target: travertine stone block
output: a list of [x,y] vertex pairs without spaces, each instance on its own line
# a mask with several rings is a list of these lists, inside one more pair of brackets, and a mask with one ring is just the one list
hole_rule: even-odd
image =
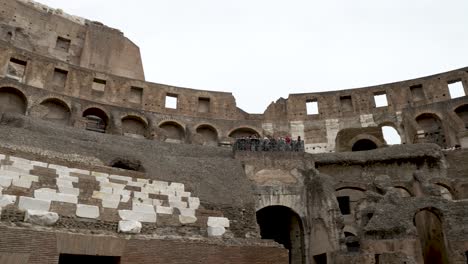
[[153,202],[154,207],[155,206],[159,206],[163,205],[163,201],[158,199],[154,199],[152,200]]
[[98,191],[93,191],[93,193],[92,198],[96,199],[107,200],[120,200],[121,196],[119,195],[112,194],[100,192]]
[[55,224],[59,219],[59,215],[57,213],[53,212],[42,211],[32,210],[26,210],[25,217],[24,221],[27,222],[37,225],[46,226],[51,226]]
[[72,195],[79,196],[80,190],[77,188],[73,188],[61,186],[58,187],[60,193],[63,193]]
[[147,198],[134,198],[133,197],[132,202],[145,204],[152,205],[153,205],[153,199]]
[[154,213],[155,211],[154,207],[153,205],[138,203],[133,202],[132,206],[132,210],[136,212],[150,213]]
[[10,178],[6,178],[0,177],[0,186],[6,188],[10,187],[12,183],[12,179]]
[[0,208],[13,204],[15,204],[17,197],[16,196],[8,195],[0,195]]
[[34,182],[39,182],[39,177],[34,175],[24,174],[26,175],[20,175],[19,179],[22,180],[28,180]]
[[210,227],[223,227],[228,228],[230,224],[228,219],[224,217],[208,217],[208,220],[207,225]]
[[70,176],[65,176],[59,175],[59,177],[58,178],[62,180],[66,180],[74,183],[78,183],[79,179],[78,177]]
[[178,211],[179,209],[180,215],[187,216],[195,216],[195,211],[194,209],[186,208],[177,208]]
[[126,176],[114,175],[110,175],[109,178],[112,179],[120,180],[130,182],[133,180],[131,177]]
[[15,179],[12,181],[12,185],[18,187],[23,188],[30,189],[32,184],[32,181],[27,179]]
[[131,196],[129,195],[123,195],[122,194],[121,199],[120,201],[124,203],[126,203],[130,200]]
[[187,208],[187,202],[177,201],[169,201],[169,205],[172,207],[183,209],[183,208]]
[[155,206],[156,210],[157,213],[160,214],[169,214],[169,215],[173,214],[173,212],[174,208],[172,207],[159,206]]
[[180,183],[172,182],[169,186],[169,188],[174,190],[177,191],[184,191],[185,189],[185,188],[184,184]]
[[78,217],[94,219],[98,218],[100,214],[99,213],[99,208],[96,206],[89,205],[77,204],[77,207],[76,214]]
[[132,220],[121,220],[123,221],[119,221],[118,230],[118,232],[122,233],[137,234],[141,232],[142,225],[141,222]]
[[45,200],[28,197],[23,196],[19,196],[19,204],[18,206],[20,210],[30,210],[45,211],[49,211],[51,202],[50,200]]
[[146,184],[142,182],[137,182],[131,181],[126,184],[129,186],[136,187],[140,187],[140,188],[144,186]]
[[120,200],[102,200],[102,207],[106,208],[117,209],[120,203]]
[[196,222],[197,220],[198,219],[194,216],[189,216],[179,215],[179,220],[181,224],[191,224]]
[[208,236],[211,237],[219,237],[223,235],[226,231],[227,230],[223,227],[208,227],[207,230]]
[[81,174],[86,175],[90,175],[90,171],[88,170],[83,170],[74,168],[70,168],[70,172],[78,173]]
[[191,193],[189,192],[181,191],[177,191],[175,192],[176,196],[181,197],[190,197],[191,195]]
[[57,178],[56,181],[57,186],[72,188],[74,187],[73,184],[73,182],[69,180],[61,178]]
[[156,217],[157,219],[156,213],[149,213],[137,212],[129,210],[119,210],[119,216],[120,216],[122,220],[132,220],[136,221],[152,223],[156,223]]
[[148,199],[149,197],[148,193],[136,192],[134,192],[134,197],[137,198]]
[[199,198],[195,197],[189,197],[188,200],[188,207],[192,209],[198,209],[200,205],[200,201]]
[[105,173],[98,172],[92,171],[91,174],[92,176],[99,177],[107,177],[105,178],[109,177],[109,174]]

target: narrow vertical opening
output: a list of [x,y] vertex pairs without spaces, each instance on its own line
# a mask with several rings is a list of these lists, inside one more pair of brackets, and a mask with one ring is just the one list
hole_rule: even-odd
[[340,210],[342,214],[343,215],[347,215],[351,214],[350,203],[350,197],[348,196],[339,196],[337,198],[339,205]]

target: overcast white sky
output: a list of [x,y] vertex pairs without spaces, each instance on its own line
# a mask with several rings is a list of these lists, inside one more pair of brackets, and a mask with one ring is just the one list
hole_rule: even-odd
[[250,113],[262,113],[271,102],[281,97],[287,98],[289,93],[299,93],[346,89],[374,85],[419,77],[468,66],[468,0],[462,0],[234,0],[140,0],[136,1],[112,0],[84,0],[74,1],[52,0],[38,0],[42,3],[119,29],[140,47],[147,81],[191,88],[232,92],[236,98],[239,107]]

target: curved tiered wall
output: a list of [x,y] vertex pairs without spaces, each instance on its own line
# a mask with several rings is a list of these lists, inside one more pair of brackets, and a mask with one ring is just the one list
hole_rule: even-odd
[[[292,94],[269,105],[263,114],[249,114],[238,108],[232,93],[198,90],[145,82],[138,48],[119,31],[88,20],[72,16],[28,0],[0,0],[0,136],[0,263],[69,263],[74,260],[104,263],[273,263],[312,264],[333,263],[466,263],[468,248],[466,225],[468,210],[467,150],[468,144],[468,67],[422,78],[370,87],[318,93]],[[305,152],[243,146],[233,152],[231,148],[236,138],[253,135],[272,138],[289,136],[304,139]],[[389,147],[381,130],[385,127],[394,128],[401,140],[402,145]]]

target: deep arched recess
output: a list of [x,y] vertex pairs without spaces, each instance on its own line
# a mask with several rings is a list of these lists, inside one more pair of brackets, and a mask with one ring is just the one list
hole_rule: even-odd
[[305,263],[304,233],[302,221],[298,214],[289,208],[284,206],[268,206],[256,212],[257,222],[259,226],[262,239],[271,239],[283,245],[287,249],[289,250],[289,264],[301,264]]

